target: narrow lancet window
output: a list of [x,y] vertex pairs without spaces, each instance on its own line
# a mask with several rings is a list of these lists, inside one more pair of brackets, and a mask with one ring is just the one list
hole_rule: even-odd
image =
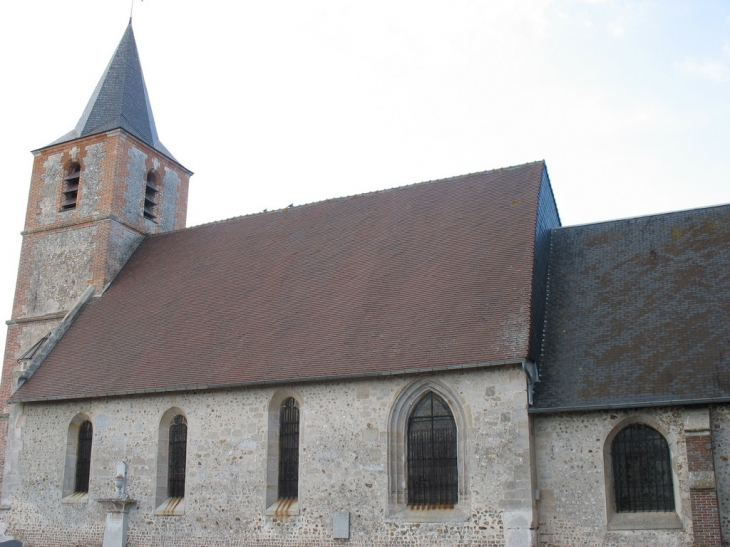
[[457,431],[452,412],[444,400],[433,392],[429,392],[417,404],[408,421],[407,448],[408,504],[414,506],[428,506],[451,507],[458,503]]
[[299,469],[298,465],[299,453],[299,410],[295,398],[289,397],[283,403],[280,410],[279,455],[278,494],[279,499],[298,499],[298,475]]
[[667,512],[674,511],[675,505],[669,447],[664,437],[658,431],[647,425],[636,423],[626,427],[617,434],[611,445],[611,457],[613,466],[615,509],[617,513],[626,512]]
[[89,489],[91,454],[93,434],[93,427],[91,421],[84,421],[80,426],[78,435],[74,493],[87,493]]
[[169,429],[169,448],[168,471],[168,491],[167,493],[169,498],[183,498],[185,493],[186,460],[187,438],[187,423],[185,417],[181,415],[177,415],[173,419]]
[[157,214],[156,214],[159,190],[156,183],[157,178],[154,172],[150,171],[147,176],[146,180],[143,212],[143,216],[148,219],[155,221]]
[[78,162],[71,163],[66,172],[63,182],[62,198],[61,209],[65,211],[75,209],[77,205],[80,180],[81,168]]

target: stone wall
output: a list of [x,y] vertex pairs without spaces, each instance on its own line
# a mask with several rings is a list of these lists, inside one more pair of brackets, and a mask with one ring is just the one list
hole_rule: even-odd
[[[242,388],[222,391],[16,405],[11,433],[22,440],[15,469],[18,480],[9,496],[12,508],[4,514],[10,533],[29,546],[100,546],[105,515],[96,499],[113,495],[112,479],[117,461],[124,460],[129,464],[129,493],[140,505],[130,513],[129,546],[318,546],[343,545],[343,540],[332,540],[332,518],[335,511],[351,512],[350,545],[502,546],[509,535],[513,544],[529,545],[531,518],[530,450],[525,375],[518,366],[504,366],[460,372],[356,381],[303,384],[290,389],[301,402],[299,515],[277,516],[266,512],[267,454],[270,401],[281,395],[281,387]],[[430,387],[453,394],[466,425],[465,468],[470,480],[455,509],[420,510],[420,515],[389,514],[389,434],[392,410],[402,394],[414,385],[426,392]],[[188,425],[187,477],[184,515],[175,516],[155,515],[159,424],[166,411],[175,406],[185,413]],[[90,417],[94,428],[90,493],[82,503],[62,502],[65,447],[70,422],[80,413]],[[460,510],[466,513],[463,519],[453,517]]]
[[[669,408],[564,413],[552,415],[533,414],[537,479],[539,491],[539,534],[543,547],[635,546],[640,547],[690,547],[694,544],[685,430],[685,421],[691,408]],[[671,453],[677,518],[681,524],[681,529],[615,530],[609,524],[612,514],[610,499],[610,473],[604,467],[606,443],[612,433],[633,421],[640,421],[653,426],[665,436]],[[726,406],[714,407],[711,412],[714,453],[717,469],[718,489],[724,534],[727,539],[729,523],[727,513],[730,502],[730,412]],[[649,519],[656,514],[636,514]]]

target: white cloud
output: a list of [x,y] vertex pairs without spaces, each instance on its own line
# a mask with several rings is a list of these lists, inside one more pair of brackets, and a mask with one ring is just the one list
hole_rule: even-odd
[[730,71],[725,63],[717,60],[707,59],[700,60],[692,57],[689,57],[675,64],[676,69],[685,74],[696,76],[718,82],[721,82],[730,80]]

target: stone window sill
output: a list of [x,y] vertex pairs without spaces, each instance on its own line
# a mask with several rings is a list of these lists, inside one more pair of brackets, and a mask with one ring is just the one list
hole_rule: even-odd
[[170,516],[180,516],[185,514],[185,498],[169,498],[153,511],[153,515]]
[[265,514],[268,516],[275,516],[279,517],[290,516],[296,516],[300,514],[298,499],[280,499],[266,509]]
[[88,503],[89,497],[87,492],[76,492],[62,499],[60,503],[69,504],[83,504]]
[[608,530],[648,530],[671,529],[683,529],[681,520],[676,512],[637,512],[635,513],[614,513],[610,518],[607,526]]

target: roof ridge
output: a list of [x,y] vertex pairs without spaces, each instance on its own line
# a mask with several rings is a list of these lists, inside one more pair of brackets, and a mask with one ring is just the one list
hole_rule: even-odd
[[597,226],[606,224],[626,222],[636,220],[649,219],[655,217],[662,217],[704,211],[708,211],[712,209],[717,209],[730,206],[730,203],[726,203],[720,204],[706,206],[702,206],[685,209],[660,212],[636,216],[592,222],[588,222],[579,224],[559,226],[553,229],[556,230],[561,230],[575,228],[579,228],[591,226]]
[[158,237],[189,230],[211,226],[260,215],[285,212],[293,209],[314,206],[321,204],[363,197],[425,185],[452,181],[463,178],[486,174],[513,170],[537,164],[545,164],[545,160],[537,160],[512,166],[473,172],[445,178],[429,180],[365,192],[343,196],[327,198],[320,200],[296,205],[292,205],[278,209],[267,210],[251,213],[244,214],[185,227],[163,233],[153,234],[147,237]]

